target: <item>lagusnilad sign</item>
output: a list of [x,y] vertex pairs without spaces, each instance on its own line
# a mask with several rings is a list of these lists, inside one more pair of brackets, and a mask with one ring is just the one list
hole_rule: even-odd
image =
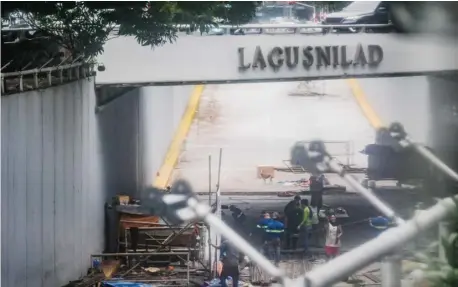
[[256,46],[254,53],[249,53],[242,47],[238,48],[238,67],[240,71],[246,71],[250,69],[258,69],[263,70],[269,67],[276,70],[286,67],[290,69],[301,68],[309,70],[314,67],[318,69],[322,67],[338,67],[347,68],[351,66],[364,66],[377,67],[383,60],[383,50],[381,46],[377,45],[366,45],[358,44],[354,47],[340,46],[309,46],[301,47],[297,46],[275,47],[268,50],[263,50],[260,46]]

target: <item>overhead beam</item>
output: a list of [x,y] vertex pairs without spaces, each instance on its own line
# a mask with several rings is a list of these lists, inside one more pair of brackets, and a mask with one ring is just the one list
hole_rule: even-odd
[[454,39],[445,39],[429,35],[407,36],[395,34],[349,34],[320,36],[280,35],[272,36],[262,35],[248,36],[200,37],[190,36],[179,38],[177,42],[153,49],[141,46],[132,37],[119,37],[108,42],[104,48],[105,52],[97,60],[105,66],[105,71],[97,73],[96,84],[126,86],[163,85],[208,84],[287,81],[373,77],[413,76],[458,71],[458,41]]

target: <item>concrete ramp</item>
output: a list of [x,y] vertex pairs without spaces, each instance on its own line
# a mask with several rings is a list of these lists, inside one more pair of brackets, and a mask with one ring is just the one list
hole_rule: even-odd
[[185,36],[178,38],[177,42],[153,49],[140,46],[133,37],[120,37],[108,41],[104,48],[105,52],[98,58],[98,62],[105,65],[106,71],[97,73],[97,85],[121,85],[125,86],[193,84],[258,82],[273,81],[291,81],[321,79],[415,75],[452,71],[458,70],[458,58],[457,41],[438,38],[431,36],[409,36],[394,34],[367,34],[315,35],[282,34],[278,35],[212,36]]
[[[179,162],[172,178],[187,178],[198,192],[208,192],[208,156],[212,155],[212,181],[215,188],[219,148],[223,148],[221,179],[221,187],[223,191],[271,191],[294,190],[301,188],[278,182],[297,180],[306,176],[302,174],[282,173],[277,172],[272,184],[257,178],[256,166],[263,165],[285,167],[283,160],[289,159],[291,148],[296,141],[320,139],[332,142],[327,145],[331,154],[340,155],[338,159],[344,162],[348,159],[357,166],[365,166],[366,158],[358,153],[365,145],[374,142],[374,131],[362,114],[351,93],[350,87],[345,81],[336,80],[332,81],[320,81],[308,83],[311,94],[289,95],[293,91],[297,91],[299,82],[223,85],[207,85],[201,99],[199,109],[188,136]],[[344,155],[346,142],[351,142],[353,155]],[[343,184],[336,175],[330,180],[336,184]]]

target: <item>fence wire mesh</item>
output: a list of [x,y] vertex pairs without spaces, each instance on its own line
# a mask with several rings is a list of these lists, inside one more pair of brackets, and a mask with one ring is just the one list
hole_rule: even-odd
[[[331,170],[337,173],[353,188],[363,196],[382,213],[396,222],[397,226],[387,230],[377,237],[356,248],[314,268],[298,263],[285,269],[277,267],[244,239],[221,220],[220,216],[214,214],[209,206],[200,202],[194,195],[191,187],[188,182],[180,180],[173,184],[171,194],[165,195],[156,191],[145,193],[146,197],[144,202],[148,205],[154,206],[172,221],[179,222],[201,219],[211,227],[212,231],[230,240],[233,245],[250,258],[254,263],[252,280],[259,280],[263,281],[269,278],[274,282],[283,286],[318,287],[330,286],[347,278],[365,266],[384,257],[382,271],[400,269],[400,257],[394,256],[399,248],[427,229],[438,224],[456,211],[456,202],[458,196],[443,199],[430,208],[417,214],[411,219],[407,221],[399,217],[393,209],[377,197],[371,190],[364,187],[354,178],[346,172],[344,168],[332,159],[332,155],[328,153],[322,141],[310,142],[307,147],[302,143],[298,143],[293,149],[292,156],[296,162],[308,169],[318,173]],[[385,132],[395,139],[397,144],[403,148],[412,147],[428,162],[453,179],[457,178],[456,173],[437,157],[423,147],[410,140],[400,124],[392,124]],[[385,272],[382,276],[382,287],[389,283],[391,287],[401,286],[400,274],[393,272]]]

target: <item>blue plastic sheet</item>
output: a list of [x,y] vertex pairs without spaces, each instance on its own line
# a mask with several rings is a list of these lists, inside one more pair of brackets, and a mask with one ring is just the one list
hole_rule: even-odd
[[[204,287],[219,287],[221,286],[221,282],[219,278],[215,278],[208,282],[206,282],[201,286]],[[228,277],[228,281],[227,279],[226,284],[227,286],[231,285],[228,283],[233,280],[232,279],[231,277]],[[239,281],[239,286],[243,286],[243,282],[241,281]]]
[[132,282],[122,281],[118,281],[116,282],[103,282],[103,286],[106,287],[154,287],[154,285],[149,284]]

